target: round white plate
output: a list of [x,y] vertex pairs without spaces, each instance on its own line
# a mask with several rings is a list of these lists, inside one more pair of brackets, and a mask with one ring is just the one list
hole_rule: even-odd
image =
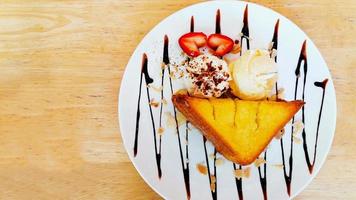
[[[334,87],[326,63],[317,48],[307,35],[288,19],[272,10],[255,4],[236,1],[211,1],[191,6],[177,12],[165,19],[146,35],[134,52],[128,64],[122,81],[119,98],[119,120],[123,141],[130,158],[137,170],[147,183],[158,193],[166,199],[239,199],[264,199],[263,188],[266,179],[266,198],[271,199],[288,199],[294,197],[304,189],[318,172],[326,158],[332,142],[336,123],[336,103]],[[189,124],[188,128],[177,112],[177,122],[174,118],[174,108],[171,101],[171,80],[173,93],[182,87],[178,81],[169,77],[168,68],[173,66],[168,64],[163,74],[163,96],[167,103],[162,103],[162,114],[160,114],[161,104],[156,107],[148,102],[150,98],[157,102],[161,100],[162,69],[164,42],[165,34],[168,38],[167,47],[170,63],[179,63],[182,59],[181,50],[177,41],[181,35],[190,31],[191,23],[191,17],[194,16],[194,30],[208,35],[216,31],[216,16],[219,8],[221,21],[220,25],[221,33],[227,35],[232,38],[240,40],[243,24],[244,12],[248,4],[248,20],[249,40],[251,49],[260,48],[266,49],[270,46],[274,33],[274,28],[279,18],[277,54],[277,62],[279,70],[278,88],[284,88],[284,99],[293,101],[297,84],[297,99],[303,99],[303,85],[305,85],[304,93],[305,111],[300,110],[295,117],[296,122],[301,121],[304,112],[304,130],[291,136],[291,122],[285,128],[285,133],[282,140],[274,139],[267,148],[267,160],[266,165],[261,165],[261,180],[258,168],[254,165],[241,167],[245,170],[250,167],[250,176],[236,179],[233,172],[233,164],[217,153],[214,166],[214,148],[208,140],[205,144],[199,131]],[[197,169],[197,164],[207,165],[208,159],[210,175],[215,175],[216,181],[215,185],[208,175],[201,174]],[[142,71],[144,54],[147,56],[147,72],[149,77],[145,77]],[[328,79],[325,89],[315,86],[315,82],[321,82]],[[283,168],[281,140],[283,145],[285,163]],[[306,150],[310,160],[309,169],[305,154]],[[293,147],[292,155],[293,161],[290,167],[290,159],[291,147]],[[315,162],[313,166],[315,144],[317,144]],[[290,179],[290,195],[288,195],[287,186]],[[137,144],[137,155],[134,154],[135,140]],[[243,51],[246,51],[246,41],[244,38]],[[159,127],[164,128],[161,138]],[[178,134],[175,125],[176,121],[179,125]],[[263,179],[265,166],[267,178]],[[299,57],[303,61],[298,64]],[[289,178],[291,167],[293,172]],[[152,82],[148,88],[146,84]],[[318,132],[318,141],[315,140]],[[304,51],[302,47],[305,40]],[[265,157],[263,152],[260,157]],[[318,120],[320,125],[318,130]]]

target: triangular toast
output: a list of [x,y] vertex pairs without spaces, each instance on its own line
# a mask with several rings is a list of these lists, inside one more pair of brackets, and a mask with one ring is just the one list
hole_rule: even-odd
[[213,143],[218,152],[219,152],[228,159],[236,163],[243,165],[247,165],[253,162],[264,150],[277,133],[285,126],[304,104],[304,101],[270,101],[266,100],[260,101],[250,101],[227,98],[211,99],[205,99],[196,97],[192,97],[186,94],[179,93],[172,96],[172,101],[179,111],[196,127]]

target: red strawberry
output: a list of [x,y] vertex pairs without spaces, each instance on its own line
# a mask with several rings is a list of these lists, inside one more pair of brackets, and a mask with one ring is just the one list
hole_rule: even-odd
[[230,38],[227,36],[220,34],[211,34],[208,38],[208,46],[213,49],[215,50],[214,55],[218,56],[222,56],[228,53],[232,50],[234,45],[234,41]]
[[192,32],[185,34],[179,38],[179,44],[183,51],[190,56],[195,57],[199,55],[200,55],[200,53],[199,48],[204,46],[206,45],[207,37],[204,33],[200,32]]

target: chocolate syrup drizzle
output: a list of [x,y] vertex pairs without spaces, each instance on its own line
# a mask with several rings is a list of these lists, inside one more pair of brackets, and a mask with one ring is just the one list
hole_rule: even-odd
[[[305,100],[304,96],[305,92],[305,88],[307,75],[307,67],[306,46],[306,41],[304,41],[301,50],[297,66],[295,72],[296,79],[295,84],[294,100],[298,99],[297,98],[298,88],[299,79],[301,75],[300,70],[303,61],[303,70],[304,74],[303,85],[302,99],[303,101]],[[289,164],[289,174],[287,174],[285,162],[284,151],[283,142],[283,138],[280,139],[281,147],[283,164],[284,176],[287,188],[288,195],[290,196],[291,192],[291,186],[293,167],[293,133],[294,129],[293,125],[295,121],[295,117],[292,118],[291,135],[290,143],[291,147],[290,149]],[[304,115],[304,105],[302,108],[302,119],[303,125],[305,120]]]
[[[260,165],[258,168],[260,182],[263,194],[264,200],[266,200],[268,199],[267,190],[267,172],[266,174],[267,168],[267,163],[266,161],[263,165],[263,168],[264,176],[262,176],[261,169]],[[274,49],[277,50],[278,46],[278,37],[279,23],[279,19],[278,19],[275,25],[274,29],[274,33],[272,39],[272,50]],[[275,85],[276,91],[276,95],[278,101],[278,86],[277,81]],[[264,160],[267,161],[267,148],[264,154]],[[275,55],[275,61],[277,64],[277,55]],[[272,55],[272,51],[271,52],[271,57]]]
[[[243,39],[247,40],[246,41],[247,47],[247,49],[250,49],[250,44],[249,39],[250,35],[249,34],[248,17],[248,4],[247,4],[244,11],[243,20],[243,26],[241,32],[242,34],[240,39],[241,43],[241,49],[243,45]],[[242,51],[240,51],[240,55],[242,55]]]
[[[143,54],[137,107],[135,133],[134,150],[134,156],[136,157],[138,150],[138,139],[140,115],[140,107],[143,77],[145,80],[147,97],[149,108],[151,121],[153,129],[153,136],[155,148],[155,154],[158,173],[158,177],[161,178],[162,174],[161,167],[161,143],[162,139],[159,135],[159,146],[157,146],[156,133],[156,129],[152,109],[150,102],[150,95],[149,84],[153,83],[153,79],[149,76],[148,69],[148,59],[146,54]],[[179,147],[182,168],[186,191],[188,200],[190,197],[189,157],[188,146],[189,123],[187,120],[186,123],[185,140],[187,141],[185,151],[185,158],[184,160],[177,116],[177,111],[174,106],[174,117],[176,125],[177,138]],[[321,82],[314,82],[315,86],[323,89],[319,114],[314,147],[313,161],[311,162],[309,157],[306,139],[305,127],[302,132],[303,142],[303,148],[309,172],[312,173],[315,165],[320,124],[324,102],[325,91],[328,80],[327,78]],[[303,81],[302,100],[305,101],[305,89],[307,77],[307,69],[306,42],[305,40],[302,46],[295,73],[296,78],[295,85],[294,99],[297,100],[299,78],[301,77],[301,67],[303,62],[303,68],[304,76]],[[291,186],[293,167],[293,125],[291,128],[291,137],[290,142],[291,146],[289,160],[289,171],[287,175],[283,138],[280,139],[281,151],[282,156],[284,177],[286,184],[288,195],[291,195]],[[209,160],[207,152],[206,143],[207,139],[203,136],[204,151],[208,170],[209,183],[212,184],[212,175],[215,176],[215,188],[211,192],[213,200],[217,199],[216,156],[217,152],[214,148],[214,157],[213,174],[210,171]],[[243,44],[243,39],[246,40],[247,51],[250,49],[249,37],[248,14],[248,5],[246,5],[243,17],[243,22],[241,41],[241,48]],[[262,176],[262,171],[261,167],[258,167],[259,177],[263,194],[265,200],[267,200],[267,166],[265,162],[263,167],[264,176]],[[164,36],[163,58],[163,62],[167,67],[169,75],[171,71],[168,49],[169,40],[167,35]],[[278,40],[279,18],[275,24],[272,42],[272,49],[277,50],[278,44]],[[235,181],[239,199],[243,200],[242,178],[235,177]],[[216,13],[216,21],[215,34],[221,34],[221,19],[220,10],[218,9]],[[162,70],[161,83],[162,88],[161,95],[161,100],[164,100],[163,90],[165,73],[165,66]],[[163,104],[161,103],[159,115],[159,126],[162,127],[162,122]],[[190,20],[190,32],[194,32],[194,17],[192,16]],[[169,76],[169,81],[171,94],[174,95],[173,86],[171,77]],[[243,166],[233,163],[233,168],[241,170]],[[305,125],[305,120],[304,105],[302,111],[302,121]],[[276,95],[278,101],[278,85],[276,82]],[[267,160],[267,150],[264,154],[264,159]],[[277,55],[275,58],[275,62],[277,62]],[[292,119],[292,123],[294,123],[294,116]],[[240,55],[243,54],[241,50]]]
[[[271,57],[272,55],[273,49],[277,50],[278,46],[278,40],[279,24],[279,20],[280,22],[279,18],[276,23],[274,28],[274,32],[272,40],[272,46]],[[276,96],[276,100],[280,99],[279,98],[278,89],[278,83],[276,80],[275,88]],[[275,56],[275,61],[277,64],[277,53]]]
[[[242,35],[240,39],[241,43],[241,48],[240,55],[242,55],[243,47],[243,39],[247,40],[246,41],[246,47],[248,51],[250,48],[249,37],[249,33],[248,14],[248,4],[247,4],[244,11],[243,20],[243,26],[241,31]],[[235,177],[235,182],[238,194],[240,200],[243,200],[243,193],[242,182],[242,178],[239,178]],[[241,170],[243,166],[233,163],[233,167],[235,171],[237,168]]]
[[[188,152],[188,148],[186,145],[186,159],[184,159],[182,150],[182,146],[180,136],[179,125],[177,117],[177,111],[175,107],[173,107],[174,116],[176,127],[177,138],[179,147],[180,157],[183,174],[184,182],[187,195],[187,199],[190,199],[191,195],[190,188],[190,180],[189,171]],[[169,37],[165,36],[165,44],[164,42],[165,47],[163,48],[167,49],[167,52],[164,56],[163,60],[165,60],[167,65],[168,73],[169,74],[171,74],[171,68],[169,59],[168,48],[168,38]],[[171,76],[169,76],[169,80],[170,86],[171,95],[173,95],[174,91],[173,90],[173,85]],[[186,131],[186,139],[188,138],[187,129]],[[188,145],[188,143],[185,144]]]
[[151,120],[153,129],[153,136],[155,148],[155,154],[158,173],[158,177],[161,178],[162,174],[161,165],[161,151],[160,149],[158,153],[157,147],[156,134],[156,129],[154,120],[153,115],[152,108],[150,103],[150,99],[149,84],[153,83],[153,79],[149,76],[148,69],[148,59],[146,54],[143,54],[142,63],[139,91],[139,95],[137,107],[136,124],[135,136],[134,149],[134,156],[138,155],[137,154],[138,146],[138,134],[139,130],[140,110],[140,102],[141,98],[142,80],[144,76],[146,87],[147,97]]
[[[212,175],[215,176],[214,190],[213,188],[212,190],[210,186],[210,188],[212,199],[215,200],[217,199],[217,182],[216,163],[216,156],[217,152],[215,148],[214,147],[214,152],[213,169],[213,173],[210,172],[210,167],[208,155],[206,145],[207,138],[203,135],[203,141],[205,157],[206,164],[207,164],[209,184],[211,187],[212,182],[212,178],[211,180]],[[215,33],[217,34],[221,34],[221,25],[220,21],[221,21],[220,13],[220,9],[218,9],[216,13],[215,28]]]
[[324,101],[325,94],[325,90],[328,80],[329,79],[325,79],[321,82],[314,82],[314,85],[317,87],[321,88],[323,91],[322,96],[320,109],[318,119],[316,134],[314,149],[313,159],[312,164],[310,161],[307,144],[306,139],[305,127],[303,130],[302,136],[303,140],[303,147],[307,164],[308,166],[309,173],[312,174],[314,167],[316,159],[316,153],[318,141],[319,134],[319,130],[322,112]]

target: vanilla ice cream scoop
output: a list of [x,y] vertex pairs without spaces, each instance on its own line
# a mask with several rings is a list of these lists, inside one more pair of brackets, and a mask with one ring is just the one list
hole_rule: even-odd
[[233,79],[230,84],[233,94],[242,99],[249,100],[257,100],[264,99],[270,96],[272,90],[277,80],[278,76],[277,65],[274,60],[274,59],[270,57],[270,53],[266,50],[255,49],[257,50],[249,50],[244,53],[240,58],[233,62],[229,65],[231,73]]

